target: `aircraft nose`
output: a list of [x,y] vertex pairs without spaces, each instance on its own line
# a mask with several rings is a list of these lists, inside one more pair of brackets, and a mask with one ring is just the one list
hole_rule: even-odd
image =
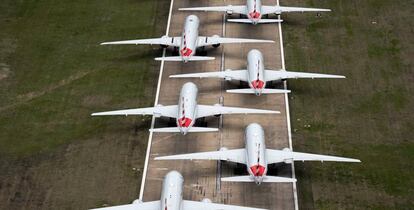
[[256,89],[255,91],[255,95],[258,96],[260,96],[262,94],[262,90],[260,89]]

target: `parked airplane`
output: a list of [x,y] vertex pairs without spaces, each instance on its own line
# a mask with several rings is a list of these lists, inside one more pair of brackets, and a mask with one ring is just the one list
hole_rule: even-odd
[[264,209],[256,208],[222,204],[212,203],[210,199],[205,198],[200,202],[197,201],[183,200],[183,184],[184,180],[182,176],[179,172],[175,171],[170,171],[164,178],[162,186],[161,199],[157,201],[143,202],[138,199],[131,204],[110,207],[98,208],[91,210],[168,210],[233,210],[266,210]]
[[134,44],[136,45],[141,44],[160,45],[164,47],[173,46],[179,49],[179,56],[165,57],[156,58],[155,60],[174,61],[184,61],[182,62],[194,61],[211,60],[215,59],[214,57],[196,56],[195,57],[196,49],[200,47],[210,46],[211,45],[216,48],[220,46],[220,44],[241,43],[272,43],[275,41],[267,40],[250,39],[234,38],[226,38],[216,35],[209,37],[203,36],[199,36],[199,19],[196,15],[191,15],[186,18],[184,26],[184,30],[181,37],[170,37],[166,35],[160,38],[156,38],[135,40],[108,42],[101,43],[101,45],[111,45],[130,44]]
[[249,52],[247,58],[247,70],[229,70],[217,72],[194,73],[175,75],[171,75],[170,78],[223,78],[226,80],[239,80],[243,81],[248,82],[250,88],[246,89],[241,89],[227,90],[227,92],[232,93],[253,93],[257,95],[273,93],[289,93],[289,90],[273,89],[266,89],[266,82],[273,81],[279,81],[293,78],[297,79],[298,78],[345,78],[345,76],[337,75],[321,74],[313,73],[295,72],[287,71],[282,69],[278,70],[265,70],[264,65],[264,61],[262,53],[258,50],[254,49]]
[[227,148],[223,148],[218,151],[194,153],[168,156],[160,157],[156,157],[155,160],[177,160],[181,159],[194,160],[219,160],[235,162],[248,165],[247,170],[250,175],[246,176],[227,177],[221,179],[222,181],[243,182],[254,182],[257,184],[264,182],[294,182],[297,180],[291,178],[270,176],[266,176],[268,164],[280,163],[284,162],[289,164],[293,161],[323,161],[350,162],[360,162],[360,160],[355,159],[332,156],[295,152],[293,152],[288,149],[278,150],[266,149],[264,133],[263,129],[258,123],[253,123],[248,125],[245,132],[245,148],[228,150]]
[[227,107],[217,104],[212,106],[206,105],[197,105],[197,98],[198,90],[196,85],[191,82],[187,82],[182,87],[179,98],[178,105],[174,105],[166,106],[158,105],[154,107],[133,109],[122,110],[105,112],[93,113],[92,116],[121,115],[153,115],[157,117],[165,116],[164,117],[176,118],[177,127],[174,127],[151,129],[155,132],[180,132],[185,135],[188,132],[209,132],[218,131],[218,128],[193,127],[196,119],[211,116],[225,114],[274,114],[281,113],[277,111],[243,108]]
[[293,7],[277,6],[279,5],[271,6],[262,6],[261,0],[247,0],[246,5],[235,6],[231,5],[225,6],[201,7],[189,8],[181,8],[178,10],[187,11],[206,11],[225,12],[230,15],[234,13],[245,15],[249,18],[247,19],[228,19],[229,22],[250,23],[254,24],[263,23],[275,23],[282,22],[282,20],[276,19],[262,19],[262,15],[275,14],[279,15],[283,13],[294,12],[325,12],[332,11],[329,9],[311,8]]

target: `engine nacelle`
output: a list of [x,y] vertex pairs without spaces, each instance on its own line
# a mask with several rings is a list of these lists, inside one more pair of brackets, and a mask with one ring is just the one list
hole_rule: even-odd
[[[291,164],[293,161],[293,159],[284,159],[284,163],[289,164]],[[287,152],[291,152],[292,151],[288,148],[285,148],[281,151]]]
[[[171,38],[165,35],[160,38],[165,39],[172,39],[170,40],[172,44],[174,42],[174,38],[172,36]],[[164,49],[168,47],[168,45],[162,45],[161,43],[160,47]]]
[[139,199],[137,199],[133,201],[132,204],[139,204],[143,203],[143,201]]
[[229,149],[226,147],[221,147],[219,151],[227,151]]
[[[225,81],[230,81],[233,79],[230,77],[226,77],[228,76],[224,77]],[[226,69],[225,72],[230,72],[231,70],[230,69]]]
[[292,151],[288,148],[285,148],[281,151],[290,152]]
[[203,198],[201,202],[206,203],[212,203],[212,201],[210,199],[206,198],[204,198],[204,200]]
[[[155,110],[153,114],[154,117],[158,118],[162,116],[162,114],[157,112],[157,110]],[[163,105],[161,104],[159,104],[154,107],[163,107]]]
[[[221,45],[219,44],[214,44],[212,46],[215,48],[217,48]],[[218,35],[214,35],[211,37],[216,38],[220,38],[220,36]]]
[[[233,10],[231,9],[229,10],[227,10],[226,13],[228,15],[232,15],[233,14]],[[229,5],[230,8],[232,8],[232,5]]]

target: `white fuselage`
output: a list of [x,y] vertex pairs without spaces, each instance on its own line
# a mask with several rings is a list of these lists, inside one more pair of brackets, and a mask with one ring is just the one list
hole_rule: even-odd
[[266,86],[266,82],[264,72],[264,62],[262,53],[258,50],[254,49],[249,51],[247,58],[247,62],[248,78],[249,87],[253,89],[254,90],[256,95],[261,95],[262,91],[265,87]]
[[194,125],[195,121],[197,104],[197,98],[198,90],[197,86],[193,83],[192,82],[188,82],[183,85],[183,86],[180,93],[178,104],[178,113],[176,123],[182,134],[186,134],[190,128]]
[[257,123],[253,123],[248,125],[245,132],[245,139],[246,157],[246,161],[248,173],[252,176],[257,184],[260,184],[267,172],[266,150],[264,132],[263,128]]
[[183,197],[183,184],[184,180],[182,176],[179,172],[175,171],[170,171],[165,177],[163,181],[160,204],[161,210],[180,210]]
[[188,62],[189,58],[195,54],[196,52],[199,33],[198,28],[199,30],[199,19],[196,15],[191,15],[186,18],[184,26],[184,31],[183,31],[181,43],[179,49],[179,53],[182,58],[184,62]]
[[257,24],[258,22],[262,17],[262,13],[261,11],[262,7],[261,0],[247,0],[247,14],[248,18],[252,21],[253,24]]

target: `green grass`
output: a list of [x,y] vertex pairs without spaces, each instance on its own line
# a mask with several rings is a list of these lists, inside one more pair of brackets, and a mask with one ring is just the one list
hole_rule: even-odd
[[8,76],[0,81],[0,156],[25,157],[41,152],[50,151],[62,145],[77,141],[81,141],[100,134],[111,126],[100,119],[93,119],[89,116],[92,111],[149,105],[153,102],[152,94],[155,86],[156,64],[152,59],[155,55],[159,54],[159,50],[153,50],[149,47],[119,46],[115,47],[99,46],[100,42],[162,35],[165,24],[158,24],[166,18],[163,11],[159,16],[155,15],[157,6],[161,1],[119,1],[101,0],[85,1],[75,0],[69,1],[27,0],[21,1],[5,0],[0,7],[0,62],[5,68],[0,73]]
[[295,150],[338,155],[362,159],[362,164],[320,163],[297,163],[298,185],[301,209],[411,209],[414,205],[414,184],[412,167],[414,163],[413,119],[412,108],[414,104],[412,94],[414,86],[412,72],[413,65],[412,58],[414,46],[412,13],[414,5],[411,1],[393,1],[379,0],[359,1],[340,1],[298,0],[284,4],[331,8],[334,12],[320,16],[301,14],[289,14],[284,17],[285,23],[283,27],[287,69],[347,75],[347,80],[294,80],[289,82],[289,88],[293,91],[291,97],[292,122],[294,131],[293,136]]

